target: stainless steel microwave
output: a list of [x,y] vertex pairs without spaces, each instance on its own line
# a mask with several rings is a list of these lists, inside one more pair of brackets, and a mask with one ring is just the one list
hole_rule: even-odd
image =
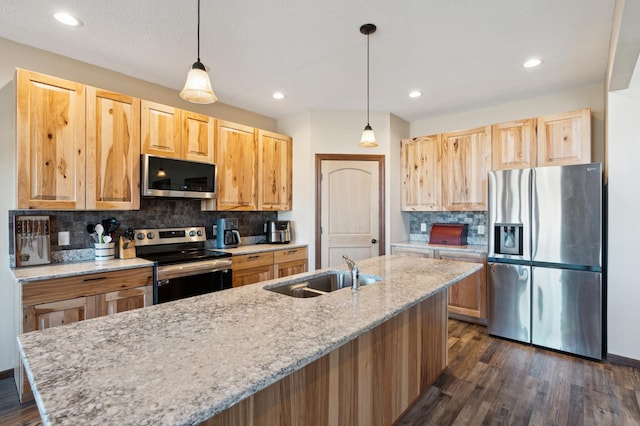
[[216,193],[217,175],[216,164],[204,163],[143,154],[141,158],[141,196],[158,197],[191,198],[208,199],[215,198]]

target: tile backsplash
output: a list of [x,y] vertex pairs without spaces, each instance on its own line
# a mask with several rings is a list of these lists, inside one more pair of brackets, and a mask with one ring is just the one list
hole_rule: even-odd
[[[488,241],[487,216],[487,212],[483,211],[473,212],[410,212],[410,225],[409,240],[413,241],[428,242],[431,226],[435,223],[464,223],[468,224],[468,236],[467,238],[468,244],[473,244],[486,245]],[[484,235],[478,234],[478,226],[484,226]],[[422,222],[426,224],[426,231],[420,231]]]
[[[237,218],[239,223],[239,232],[243,239],[247,238],[252,242],[261,242],[266,240],[263,231],[263,223],[272,220],[277,220],[277,212],[271,212],[200,211],[201,200],[188,199],[142,198],[140,210],[136,211],[52,211],[38,210],[36,214],[51,215],[51,255],[53,263],[89,259],[93,257],[93,241],[85,229],[88,224],[95,224],[109,217],[115,217],[122,224],[116,233],[116,237],[129,227],[137,229],[150,228],[197,226],[206,226],[208,240],[214,238],[212,227],[215,223],[217,218],[226,217]],[[35,210],[10,210],[9,215],[9,233],[10,237],[9,250],[12,260],[14,255],[13,226],[14,215],[35,214]],[[59,231],[68,231],[70,235],[70,245],[58,246],[58,235]]]

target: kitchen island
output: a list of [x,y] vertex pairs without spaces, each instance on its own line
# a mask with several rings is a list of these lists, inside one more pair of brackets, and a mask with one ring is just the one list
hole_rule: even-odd
[[391,424],[436,379],[446,365],[446,288],[482,267],[478,264],[394,256],[383,256],[358,262],[362,273],[377,275],[383,280],[361,288],[357,293],[345,288],[315,298],[299,299],[269,291],[264,288],[289,282],[296,278],[327,273],[326,269],[99,318],[19,336],[19,346],[44,424],[200,424],[245,424],[251,419],[265,425],[278,418],[285,423]]

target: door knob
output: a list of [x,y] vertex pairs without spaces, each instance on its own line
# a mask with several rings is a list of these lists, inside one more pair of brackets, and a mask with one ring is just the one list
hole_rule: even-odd
[[376,239],[372,239],[371,242],[372,244],[376,244],[377,242],[377,240]]

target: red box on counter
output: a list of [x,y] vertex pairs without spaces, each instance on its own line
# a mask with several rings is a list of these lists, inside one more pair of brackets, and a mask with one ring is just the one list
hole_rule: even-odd
[[429,243],[433,244],[456,245],[467,245],[468,224],[437,223],[432,225],[429,239]]

